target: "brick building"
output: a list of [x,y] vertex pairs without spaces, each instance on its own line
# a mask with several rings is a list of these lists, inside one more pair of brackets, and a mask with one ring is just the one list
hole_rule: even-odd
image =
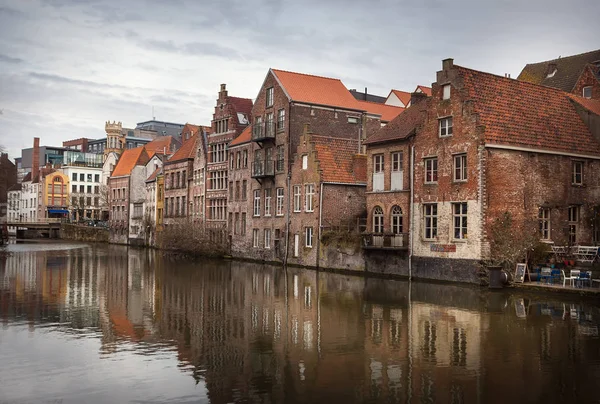
[[[327,138],[349,139],[356,142],[356,151],[361,150],[363,141],[381,127],[382,120],[389,119],[402,112],[401,108],[356,99],[338,79],[303,74],[270,69],[260,90],[252,111],[253,124],[249,149],[251,162],[248,182],[249,205],[252,215],[248,219],[248,228],[253,230],[246,233],[246,244],[253,246],[247,255],[259,259],[283,261],[291,255],[294,239],[288,225],[299,231],[301,226],[290,223],[301,220],[300,215],[292,215],[292,186],[290,182],[294,176],[294,170],[302,170],[302,162],[293,165],[293,158],[303,138],[305,125],[309,123],[311,131]],[[313,254],[304,258],[300,258],[300,240],[307,241],[303,231],[298,234],[298,262],[306,261],[308,265],[316,265],[317,261]],[[320,200],[318,173],[314,172],[315,181],[313,189],[309,189],[312,201]],[[318,229],[316,225],[310,238],[317,246]],[[319,211],[311,213],[312,221]],[[282,205],[283,212],[277,209]],[[302,176],[310,176],[304,172]]]
[[559,89],[586,98],[600,100],[600,49],[584,53],[536,63],[527,64],[518,76],[518,80],[529,82]]
[[193,180],[191,184],[190,195],[190,216],[194,222],[204,222],[205,218],[205,196],[206,184],[205,180],[206,176],[205,172],[206,168],[207,152],[207,137],[211,130],[211,127],[202,127],[197,136],[198,136],[192,168],[193,172]]
[[228,152],[228,144],[235,138],[249,125],[252,106],[252,100],[244,98],[229,96],[225,84],[221,84],[211,126],[211,132],[207,137],[206,186],[205,198],[206,202],[206,226],[210,228],[225,229],[227,225],[228,170],[233,163],[233,157]]
[[249,192],[248,189],[250,178],[250,164],[249,160],[250,152],[252,124],[245,128],[243,132],[232,141],[229,145],[229,153],[233,160],[233,165],[230,167],[228,176],[229,182],[229,191],[227,208],[228,212],[228,230],[231,242],[231,247],[233,254],[242,255],[253,246],[247,243],[246,235],[247,231],[248,219],[252,214],[249,209],[248,196]]
[[[370,162],[367,204],[368,220],[374,233],[386,233],[394,224],[393,209],[388,205],[397,203],[408,222],[413,224],[411,246],[413,276],[477,282],[477,263],[489,254],[489,224],[506,211],[511,213],[518,227],[532,220],[538,219],[541,239],[558,245],[598,243],[598,207],[600,203],[600,139],[597,135],[599,120],[593,119],[597,101],[580,98],[555,89],[455,66],[452,59],[446,59],[432,87],[432,97],[425,103],[416,103],[381,131],[390,135],[390,146],[382,149],[382,143],[368,145]],[[403,193],[386,194],[395,168],[393,155],[398,147],[405,155],[414,144],[412,200]]]

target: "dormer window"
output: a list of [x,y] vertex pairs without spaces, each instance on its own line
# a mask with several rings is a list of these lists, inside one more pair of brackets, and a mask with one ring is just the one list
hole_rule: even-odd
[[584,98],[591,99],[592,97],[592,86],[585,86],[582,91],[582,95]]
[[443,100],[447,100],[450,99],[451,92],[451,88],[450,84],[447,84],[442,86],[442,98]]

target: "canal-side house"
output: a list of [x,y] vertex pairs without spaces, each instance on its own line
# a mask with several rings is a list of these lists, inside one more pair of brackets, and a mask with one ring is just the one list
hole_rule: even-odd
[[[22,187],[22,183],[17,183],[9,188],[7,194],[8,203],[7,204],[7,221],[13,223],[19,221],[21,218],[21,203]],[[16,227],[12,226],[9,226],[8,229],[9,234],[16,234]]]
[[72,220],[77,221],[87,219],[101,219],[101,195],[103,157],[101,154],[89,153],[72,150],[66,150],[64,154],[63,164],[60,170],[70,179],[70,216]]
[[69,214],[69,196],[70,190],[69,185],[69,178],[63,173],[49,166],[40,169],[37,180],[39,183],[38,192],[38,217],[43,218],[54,218],[67,219]]
[[[292,239],[287,224],[289,218],[292,194],[289,179],[292,175],[292,156],[295,154],[304,131],[304,125],[309,124],[312,131],[322,136],[351,139],[361,142],[382,126],[382,109],[395,111],[396,115],[402,112],[402,108],[370,102],[359,102],[339,79],[330,78],[278,70],[270,69],[257,96],[252,112],[253,125],[249,149],[251,169],[247,180],[251,211],[247,226],[253,230],[246,233],[246,244],[253,246],[246,255],[258,259],[282,261],[289,256]],[[284,214],[277,214],[277,202],[283,193]],[[314,188],[314,200],[320,200],[320,190]],[[276,238],[282,248],[274,248]],[[394,115],[390,113],[386,118],[391,120]],[[316,231],[312,237],[317,237]]]
[[16,166],[9,158],[7,153],[0,153],[0,222],[5,221],[8,217],[8,190],[13,186],[17,184],[17,170]]
[[190,185],[190,217],[193,223],[205,223],[205,196],[206,184],[205,180],[206,176],[205,174],[207,158],[207,137],[212,129],[204,126],[199,129],[196,145],[195,154],[193,159],[192,172],[193,179]]
[[248,199],[248,181],[250,174],[249,152],[251,143],[251,134],[252,126],[248,125],[241,134],[231,141],[228,148],[230,156],[233,158],[233,163],[230,167],[228,176],[229,178],[229,192],[227,208],[228,214],[228,231],[231,242],[231,249],[233,253],[241,256],[253,246],[246,243],[246,235],[249,215],[250,215]]
[[228,150],[228,144],[241,133],[250,124],[250,117],[253,105],[251,99],[229,96],[225,84],[221,84],[211,124],[212,129],[207,138],[206,185],[205,199],[206,203],[205,224],[207,228],[215,229],[215,234],[219,237],[225,236],[227,222],[228,184],[229,186],[228,173],[232,158]]
[[146,219],[145,221],[148,226],[150,226],[148,237],[148,245],[155,245],[155,238],[158,225],[158,210],[159,206],[158,204],[159,198],[158,183],[157,179],[162,172],[162,167],[157,167],[145,181],[146,187],[146,195],[144,205],[144,215]]
[[[422,123],[414,127],[414,147],[411,209],[409,215],[411,236],[412,276],[478,283],[479,262],[489,256],[491,224],[507,211],[513,217],[515,229],[521,229],[532,221],[538,221],[541,240],[559,245],[590,244],[594,242],[593,223],[598,221],[596,211],[599,204],[600,141],[593,133],[598,121],[589,120],[590,126],[581,119],[593,113],[587,109],[580,117],[581,99],[559,90],[453,65],[453,59],[445,59],[432,87],[432,95],[425,108]],[[390,212],[383,211],[383,219],[376,203],[377,194],[368,198],[369,219],[374,230],[387,229],[379,220],[394,222]],[[370,154],[373,173],[369,177],[369,189],[377,188],[375,174],[381,162],[374,150]],[[401,114],[393,124],[401,128],[407,127],[411,114]],[[396,134],[399,140],[408,135],[399,129]]]
[[555,88],[571,93],[584,98],[600,100],[600,49],[579,54],[563,57],[557,59],[528,64],[523,69],[519,75],[518,80]]

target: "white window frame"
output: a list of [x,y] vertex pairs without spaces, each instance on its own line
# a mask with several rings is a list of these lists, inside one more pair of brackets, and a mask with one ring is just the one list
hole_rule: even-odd
[[540,207],[538,215],[539,225],[540,236],[541,240],[545,240],[546,241],[551,240],[551,225],[550,208],[544,207]]
[[[582,89],[582,97],[587,99],[591,99],[592,97],[592,86],[584,86]],[[586,91],[590,92],[586,95]]]
[[568,206],[568,212],[569,244],[571,245],[575,245],[577,241],[578,226],[580,218],[580,206],[575,205],[575,206]]
[[373,155],[373,172],[376,173],[380,173],[384,172],[384,155],[382,154],[377,154]]
[[305,247],[308,248],[313,248],[313,227],[305,227]]
[[277,131],[283,131],[285,128],[285,109],[282,108],[277,111]]
[[253,229],[253,248],[258,248],[260,247],[259,242],[259,229]]
[[424,159],[424,164],[425,172],[424,179],[426,184],[434,184],[438,182],[438,157],[430,157]]
[[276,188],[276,216],[283,216],[284,204],[284,188],[279,187],[281,188]]
[[380,234],[384,233],[384,214],[383,209],[379,206],[375,206],[373,209],[372,227],[373,233]]
[[303,154],[302,157],[302,170],[307,170],[308,166],[308,156],[307,154]]
[[403,153],[402,151],[398,151],[396,152],[392,152],[391,155],[392,168],[391,169],[392,172],[399,172],[403,171]]
[[403,213],[401,207],[397,205],[392,206],[391,215],[391,230],[393,234],[401,234],[403,229]]
[[314,184],[305,184],[305,212],[314,212],[314,202],[313,198],[315,194]]
[[447,100],[450,99],[451,95],[451,86],[450,84],[446,84],[442,86],[442,98],[443,100]]
[[582,161],[573,161],[572,168],[572,184],[575,185],[583,185],[583,180],[584,162]]
[[254,190],[253,210],[253,216],[256,217],[260,217],[260,209],[261,191],[259,190]]
[[293,192],[294,190],[294,212],[301,212],[302,205],[301,204],[301,185],[294,185]]
[[452,115],[447,117],[440,118],[438,119],[439,125],[439,137],[449,137],[453,135],[453,119]]
[[423,204],[423,238],[426,240],[434,240],[437,238],[438,222],[438,208],[437,203],[429,203],[427,204]]
[[457,202],[452,204],[453,226],[453,231],[452,235],[454,240],[462,240],[468,238],[468,206],[466,202]]
[[266,107],[272,107],[274,102],[274,87],[270,87],[266,89]]
[[264,216],[271,216],[271,197],[272,199],[271,192],[271,188],[268,188],[264,190],[264,200],[265,198],[264,207]]
[[266,249],[270,249],[271,247],[271,229],[264,229],[264,248]]
[[467,181],[467,156],[466,152],[461,154],[453,155],[453,180],[456,182],[463,182]]

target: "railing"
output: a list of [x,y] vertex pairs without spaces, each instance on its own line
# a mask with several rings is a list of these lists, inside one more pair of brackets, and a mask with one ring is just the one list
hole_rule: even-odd
[[274,122],[266,122],[259,124],[254,124],[252,130],[252,141],[261,142],[266,140],[275,139],[276,127]]
[[30,224],[38,224],[55,223],[59,223],[67,221],[67,219],[65,218],[44,218],[28,219],[24,219],[17,218],[13,219],[7,219],[6,221],[7,223]]
[[251,174],[252,178],[259,178],[270,177],[274,176],[274,161],[270,160],[258,160],[253,162],[252,161]]
[[363,249],[377,249],[400,250],[408,250],[408,241],[409,237],[408,233],[388,234],[390,233],[368,233],[363,235]]

